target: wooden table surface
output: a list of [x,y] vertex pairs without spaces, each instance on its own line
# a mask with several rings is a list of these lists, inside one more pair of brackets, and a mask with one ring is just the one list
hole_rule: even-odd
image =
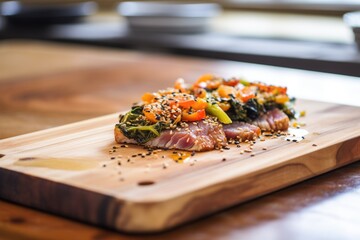
[[[192,81],[203,73],[211,72],[222,76],[244,76],[251,80],[261,80],[278,84],[289,85],[289,93],[297,97],[355,105],[360,106],[360,78],[352,77],[225,61],[218,61],[96,48],[86,48],[74,45],[70,46],[37,42],[11,41],[2,41],[0,47],[0,139],[18,135],[127,109],[131,103],[136,102],[144,91],[154,91],[171,85],[178,76]],[[0,238],[11,239],[117,239],[281,239],[360,239],[360,204],[360,163],[355,163],[337,170],[213,215],[167,232],[148,236],[119,233],[56,216],[0,200]]]

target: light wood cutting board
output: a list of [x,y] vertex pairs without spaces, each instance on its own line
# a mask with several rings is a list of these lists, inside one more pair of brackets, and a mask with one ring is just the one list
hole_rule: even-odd
[[173,151],[160,151],[156,155],[132,156],[141,153],[148,153],[145,149],[132,145],[122,147],[113,141],[113,129],[118,113],[38,132],[6,139],[0,142],[0,197],[35,208],[98,225],[128,232],[152,232],[165,230],[200,217],[285,187],[345,165],[360,159],[360,108],[342,105],[309,101],[298,101],[297,110],[307,110],[307,116],[299,120],[306,123],[305,129],[309,132],[305,139],[297,143],[286,141],[283,137],[273,138],[269,137],[264,141],[257,140],[253,147],[252,153],[240,153],[251,146],[247,143],[241,143],[239,147],[232,145],[229,150],[198,153],[182,162],[175,162]]

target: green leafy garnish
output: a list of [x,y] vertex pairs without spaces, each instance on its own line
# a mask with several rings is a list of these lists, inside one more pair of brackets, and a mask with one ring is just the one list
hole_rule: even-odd
[[120,116],[119,124],[116,125],[127,138],[132,139],[141,144],[148,142],[150,140],[159,136],[161,131],[165,129],[168,125],[162,122],[158,122],[154,124],[144,118],[142,113],[143,109],[143,106],[134,106],[129,112],[125,114]]

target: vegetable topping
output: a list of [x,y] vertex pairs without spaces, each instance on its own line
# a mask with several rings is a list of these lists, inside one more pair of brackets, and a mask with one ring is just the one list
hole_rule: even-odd
[[133,107],[131,111],[120,116],[120,120],[117,126],[127,138],[136,140],[139,143],[144,143],[158,136],[162,130],[176,128],[184,123],[196,122],[204,120],[211,121],[217,121],[223,124],[230,124],[234,121],[250,122],[256,119],[271,110],[277,108],[283,111],[291,120],[295,115],[292,105],[295,99],[290,99],[287,94],[287,88],[283,87],[268,85],[257,82],[251,82],[238,78],[223,79],[210,74],[206,74],[197,79],[193,85],[187,85],[183,79],[179,79],[175,81],[174,88],[170,88],[153,93],[145,93],[142,97],[143,103]]

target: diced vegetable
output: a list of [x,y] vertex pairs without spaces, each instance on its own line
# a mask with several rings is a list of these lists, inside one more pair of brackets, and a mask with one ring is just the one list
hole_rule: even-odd
[[260,91],[275,94],[286,94],[287,90],[287,87],[282,87],[278,86],[268,85],[261,83],[252,83],[249,85],[253,86],[257,86]]
[[152,93],[146,92],[142,97],[142,101],[145,103],[149,103],[153,102],[153,101],[155,97]]
[[231,105],[227,102],[219,102],[218,104],[221,109],[226,112],[227,111],[230,109]]
[[200,77],[198,79],[194,84],[193,87],[195,88],[202,87],[202,88],[206,86],[206,82],[211,80],[215,77],[211,74],[205,74]]
[[224,81],[223,82],[224,85],[229,86],[235,87],[240,81],[239,79],[232,78],[232,79]]
[[222,83],[223,82],[221,78],[220,80],[219,78],[211,81],[209,81],[207,83],[206,88],[211,89],[217,89]]
[[206,114],[205,109],[200,109],[202,110],[192,111],[188,110],[184,110],[182,113],[182,120],[185,121],[190,122],[199,121],[205,118],[206,116]]
[[207,108],[206,107],[206,112],[213,116],[217,117],[220,122],[224,124],[228,124],[232,123],[232,121],[228,115],[218,106],[220,105],[214,104],[209,104]]
[[144,114],[146,118],[147,119],[151,122],[154,123],[158,122],[157,117],[156,119],[156,114],[154,112],[148,111],[143,111]]
[[234,87],[224,85],[220,85],[217,90],[218,93],[220,97],[224,98],[228,98],[232,96],[235,96],[236,95],[236,91]]
[[284,94],[279,94],[281,95],[277,95],[275,98],[275,102],[281,104],[283,104],[289,101],[289,97],[288,96]]
[[196,110],[205,109],[207,106],[207,101],[201,98],[197,98],[196,100],[191,100],[193,99],[182,101],[181,101],[178,103],[181,108],[187,109],[191,108]]
[[202,88],[196,88],[198,89],[194,89],[194,95],[197,97],[202,98],[206,98],[207,94],[206,90]]
[[205,109],[208,105],[207,101],[205,99],[201,98],[197,98],[193,106],[191,107],[196,110]]
[[216,89],[222,84],[223,80],[220,78],[215,78],[214,75],[210,74],[204,74],[197,80],[193,86],[194,89],[199,88]]
[[250,87],[245,87],[242,89],[237,91],[237,97],[242,101],[246,103],[248,101],[253,98],[255,98],[255,94],[254,93]]

